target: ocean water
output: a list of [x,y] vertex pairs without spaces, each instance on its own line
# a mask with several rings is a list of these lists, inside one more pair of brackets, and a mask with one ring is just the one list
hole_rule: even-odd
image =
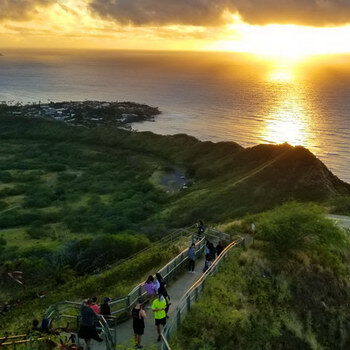
[[241,54],[229,53],[144,52],[102,51],[36,51],[2,50],[4,56],[0,57],[0,101],[15,102],[27,102],[95,99],[93,100],[120,101],[128,100],[157,106],[164,112],[153,122],[146,122],[132,125],[137,130],[146,130],[164,134],[187,133],[202,140],[221,141],[234,141],[247,148],[262,143],[287,143],[306,146],[314,153],[341,179],[350,182],[350,55],[320,57],[299,62],[273,61]]

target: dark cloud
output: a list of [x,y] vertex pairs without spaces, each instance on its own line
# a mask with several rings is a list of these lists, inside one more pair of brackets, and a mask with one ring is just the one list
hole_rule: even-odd
[[237,9],[246,21],[257,24],[276,23],[287,23],[304,24],[317,26],[336,25],[350,23],[350,0],[234,0]]
[[0,0],[0,20],[7,19],[23,20],[28,19],[29,16],[35,12],[37,6],[46,6],[52,4],[56,2],[55,0]]
[[123,24],[146,25],[152,25],[181,24],[200,25],[211,24],[220,22],[221,15],[225,7],[225,3],[229,4],[229,1],[223,0],[92,0],[90,5],[93,10],[103,17],[114,19]]
[[245,21],[254,24],[279,23],[292,23],[319,26],[350,23],[350,0],[91,0],[90,5],[93,11],[101,16],[117,21],[122,24],[145,25],[156,25],[179,24],[213,26],[223,24],[225,21],[222,15],[227,10],[233,13],[239,12]]

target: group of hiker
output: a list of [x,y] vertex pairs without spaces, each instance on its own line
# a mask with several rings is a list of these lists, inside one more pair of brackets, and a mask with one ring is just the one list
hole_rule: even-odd
[[[207,239],[205,247],[205,263],[202,271],[204,272],[209,269],[216,257],[220,255],[223,250],[225,245],[220,241],[215,248],[213,243],[208,240]],[[188,253],[188,271],[191,273],[195,273],[196,249],[195,244],[193,241],[189,248]],[[197,235],[195,240],[199,241],[204,237],[205,227],[201,219],[197,224]]]
[[[143,285],[144,290],[146,295],[146,299],[141,297],[136,302],[131,311],[133,329],[135,340],[135,349],[142,349],[141,341],[145,330],[145,318],[147,317],[145,309],[145,305],[149,302],[154,318],[158,337],[157,341],[161,341],[161,333],[167,321],[169,308],[171,304],[169,295],[166,288],[166,282],[159,272],[154,276],[150,275]],[[98,333],[97,326],[99,322],[100,315],[104,316],[109,323],[108,319],[112,315],[109,303],[112,300],[109,298],[105,298],[103,304],[98,305],[96,296],[84,301],[81,308],[80,315],[80,325],[78,337],[85,340],[87,349],[90,349],[91,338],[101,343],[103,340]],[[217,256],[223,251],[224,247],[221,242],[216,246],[211,242],[207,240],[205,248],[205,265],[202,272],[204,272],[209,268]],[[192,243],[188,251],[188,271],[194,273],[196,257],[196,248],[195,243]],[[199,240],[204,237],[205,227],[202,221],[199,221],[197,225],[197,235],[194,240]]]
[[166,283],[160,273],[156,273],[155,278],[150,274],[143,286],[146,293],[146,300],[139,299],[132,311],[133,323],[133,327],[135,338],[135,347],[139,349],[142,348],[141,342],[141,338],[144,333],[146,312],[144,310],[144,304],[150,302],[154,317],[158,336],[157,341],[161,341],[161,333],[162,329],[166,324],[169,308],[171,304],[169,295],[166,288]]

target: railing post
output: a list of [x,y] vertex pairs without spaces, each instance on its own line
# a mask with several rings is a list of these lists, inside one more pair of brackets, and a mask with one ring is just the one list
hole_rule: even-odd
[[129,310],[130,306],[130,295],[128,295],[126,299],[126,306]]
[[199,295],[198,286],[197,288],[196,286],[195,291],[195,299],[197,302]]
[[191,308],[191,297],[190,293],[187,297],[186,301],[187,305],[187,311],[189,312]]
[[140,298],[142,295],[142,286],[139,286],[138,293]]
[[181,321],[181,314],[180,309],[178,309],[176,315],[177,327],[180,327]]
[[114,345],[118,344],[117,343],[117,334],[116,323],[114,326]]

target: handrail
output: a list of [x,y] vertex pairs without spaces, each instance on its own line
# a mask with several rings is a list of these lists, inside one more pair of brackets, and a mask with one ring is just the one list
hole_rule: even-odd
[[134,258],[140,254],[145,252],[153,248],[155,244],[162,244],[172,240],[173,238],[177,238],[178,236],[182,237],[182,233],[186,232],[189,233],[191,228],[195,227],[195,225],[193,225],[188,227],[177,229],[173,231],[167,235],[154,242],[154,243],[147,247],[127,257],[128,258],[121,259],[116,262],[112,264],[108,264],[104,266],[99,269],[95,269],[92,273],[98,273],[102,272],[119,265]]
[[[204,251],[206,236],[209,236],[225,240],[228,240],[230,236],[228,234],[221,232],[209,227],[206,229],[205,236],[200,239],[199,241],[195,242],[196,238],[194,232],[190,231],[192,227],[177,230],[156,242],[157,245],[182,236],[185,232],[187,237],[192,237],[192,242],[195,243],[197,255],[203,253]],[[162,275],[165,280],[171,280],[177,273],[184,266],[188,259],[188,248],[186,248],[158,271]],[[132,289],[132,290],[127,296],[115,299],[109,304],[112,306],[125,301],[124,307],[120,307],[115,311],[112,312],[112,316],[124,312],[129,311],[135,303],[139,297],[146,294],[143,287],[143,282]],[[61,314],[65,310],[71,308],[79,311],[82,303],[66,300],[50,306],[45,313],[45,318],[48,318],[52,320],[67,317],[71,318],[76,316]],[[116,330],[114,325],[114,339],[109,325],[105,318],[101,316],[99,323],[102,330],[105,335],[106,343],[106,350],[114,350],[116,343]],[[150,248],[147,248],[131,257],[122,261],[128,260]]]
[[106,350],[112,350],[115,348],[116,344],[116,339],[114,338],[113,337],[110,331],[108,323],[104,317],[105,316],[100,316],[99,320],[99,324],[100,324],[102,330],[106,336],[105,339],[106,346]]
[[170,322],[166,325],[161,334],[161,350],[171,350],[169,343],[170,336],[177,328],[181,322],[183,318],[191,308],[191,304],[197,300],[199,296],[199,294],[203,289],[205,280],[212,274],[215,273],[222,260],[226,258],[231,249],[242,243],[244,240],[241,236],[240,238],[230,243],[221,253],[214,261],[212,265],[203,274],[187,291],[180,300],[175,310],[176,317],[170,320]]
[[[188,227],[180,229],[176,229],[166,236],[163,237],[155,243],[156,244],[163,244],[167,242],[180,237],[184,235],[191,236],[194,234],[189,230],[195,226],[193,225]],[[76,309],[80,309],[82,303],[65,300],[65,301],[60,302],[50,306],[46,311],[44,315],[45,318],[53,318],[54,314],[59,312],[59,308],[64,305],[69,305]],[[142,250],[125,259],[121,260],[114,264],[109,267],[111,268],[121,264],[134,258],[140,254],[150,249],[154,249],[154,244],[153,245]],[[127,296],[117,298],[111,301],[110,304],[112,306],[119,303],[123,301],[127,301],[129,296],[133,291],[140,286],[136,286]],[[114,314],[119,313],[125,311],[126,307],[113,312]],[[138,295],[141,296],[142,294]]]
[[[157,272],[163,276],[164,280],[169,280],[169,277],[177,270],[184,265],[184,264],[188,259],[187,254],[188,248],[186,248]],[[127,300],[127,305],[123,308],[112,312],[113,315],[130,309],[134,305],[138,298],[145,295],[147,293],[143,289],[144,282],[139,283],[126,297],[123,297],[111,302],[110,305],[113,305],[121,301]],[[203,249],[204,251],[205,241],[204,236],[201,240],[196,243],[196,253],[200,254]]]

